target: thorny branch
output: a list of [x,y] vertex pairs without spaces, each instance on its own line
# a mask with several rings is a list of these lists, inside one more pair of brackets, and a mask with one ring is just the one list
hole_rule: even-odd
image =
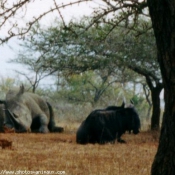
[[[87,2],[94,3],[98,3],[94,0],[79,0],[72,2],[67,3],[57,4],[61,1],[57,0],[52,0],[53,5],[49,9],[38,16],[33,16],[33,19],[31,19],[26,23],[25,27],[21,27],[18,25],[18,21],[14,20],[15,19],[20,16],[19,15],[20,11],[24,8],[27,10],[29,4],[37,2],[35,1],[37,0],[30,1],[32,0],[16,0],[10,7],[10,3],[6,0],[1,0],[0,5],[0,18],[1,16],[0,25],[0,31],[3,30],[8,25],[7,31],[8,31],[6,36],[0,36],[0,44],[2,44],[6,42],[10,39],[15,36],[22,38],[28,33],[34,24],[38,22],[44,17],[50,13],[53,13],[54,11],[58,11],[58,14],[62,21],[65,27],[67,27],[65,23],[64,18],[61,13],[60,10],[73,5]],[[147,14],[144,10],[147,6],[146,0],[141,1],[137,0],[117,0],[113,1],[107,0],[100,0],[98,1],[99,7],[93,8],[93,13],[91,17],[91,23],[87,26],[86,26],[84,30],[88,30],[89,28],[95,24],[97,25],[101,23],[110,23],[112,27],[111,28],[111,32],[115,27],[115,26],[119,25],[123,22],[127,23],[129,18],[130,18],[134,19],[137,23],[138,15],[142,15],[146,16]],[[135,26],[128,26],[130,25],[126,26],[131,30]],[[112,18],[109,18],[111,14]],[[25,14],[24,17],[25,19]]]

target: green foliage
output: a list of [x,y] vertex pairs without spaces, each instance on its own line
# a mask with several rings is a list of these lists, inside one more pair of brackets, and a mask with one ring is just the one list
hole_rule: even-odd
[[0,82],[0,97],[1,99],[5,99],[5,95],[7,92],[9,90],[13,88],[19,87],[22,83],[22,82],[17,79],[9,78],[10,77],[5,78],[1,77]]
[[[32,28],[32,29],[22,45],[23,50],[19,53],[18,58],[14,61],[28,66],[30,71],[34,71],[37,75],[35,81],[36,84],[32,84],[33,88],[38,86],[39,81],[47,75],[55,75],[56,92],[54,87],[53,92],[49,91],[47,93],[49,97],[57,98],[69,103],[83,104],[90,103],[94,106],[103,104],[108,105],[112,103],[116,105],[116,100],[121,92],[123,97],[129,98],[138,93],[134,89],[133,91],[131,84],[143,83],[145,80],[139,75],[127,68],[132,65],[135,68],[144,69],[160,76],[160,73],[156,59],[155,43],[153,42],[153,35],[152,31],[148,32],[141,36],[135,38],[136,32],[128,32],[128,28],[123,28],[117,27],[111,31],[111,25],[107,24],[95,26],[92,26],[88,31],[84,32],[84,27],[92,22],[88,18],[84,18],[75,23],[69,23],[66,29],[62,22],[55,21],[54,25],[46,29],[38,24]],[[141,28],[138,24],[133,27],[138,30]]]
[[59,94],[61,91],[62,96],[64,96],[64,98],[71,102],[78,103],[85,103],[90,102],[92,105],[101,99],[101,97],[105,92],[106,90],[109,94],[109,85],[108,81],[104,81],[100,75],[92,71],[87,71],[85,72],[80,74],[76,74],[70,75],[66,78],[66,83],[64,87],[62,86],[58,92]]
[[131,99],[131,100],[136,107],[137,105],[142,103],[144,100],[144,98],[139,96],[140,95],[136,95],[136,93]]

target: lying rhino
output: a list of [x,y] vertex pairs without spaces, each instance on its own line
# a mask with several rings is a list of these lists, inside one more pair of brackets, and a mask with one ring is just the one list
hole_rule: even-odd
[[62,132],[63,128],[55,126],[54,115],[53,110],[50,104],[42,99],[41,97],[33,93],[25,92],[24,91],[24,86],[22,85],[19,90],[20,91],[10,90],[6,95],[6,100],[0,100],[0,103],[3,103],[5,106],[4,130],[6,132],[14,130],[14,132],[38,132],[42,133],[55,132]]

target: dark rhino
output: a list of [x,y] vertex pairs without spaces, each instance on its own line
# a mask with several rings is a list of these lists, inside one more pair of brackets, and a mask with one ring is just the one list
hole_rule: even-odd
[[124,143],[125,141],[121,139],[122,134],[126,131],[133,131],[134,135],[139,133],[140,124],[140,120],[138,114],[135,109],[134,107],[128,107],[126,108],[119,108],[115,110],[96,110],[92,111],[89,115],[82,123],[78,129],[76,135],[76,142],[81,144],[92,143],[97,143],[102,144],[108,142],[113,142],[113,144],[117,138],[118,142]]
[[42,133],[55,132],[62,132],[63,128],[55,126],[54,115],[53,109],[49,103],[45,101],[39,96],[33,93],[28,92],[24,92],[24,87],[22,84],[19,91],[11,90],[6,94],[6,100],[4,101],[1,100],[0,102],[4,104],[5,106],[4,130],[5,132],[9,130],[11,131],[14,130],[14,132],[38,132]]
[[[115,110],[124,109],[125,105],[125,102],[123,102],[121,106],[109,106],[105,109],[108,110]],[[129,135],[131,132],[129,129],[128,131]]]

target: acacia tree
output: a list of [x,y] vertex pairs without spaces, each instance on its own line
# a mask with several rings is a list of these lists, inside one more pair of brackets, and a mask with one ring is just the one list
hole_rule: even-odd
[[[91,24],[88,24],[84,29],[86,30],[91,27],[95,24],[106,23],[110,24],[111,28],[109,32],[113,30],[116,26],[121,25],[123,26],[124,21],[124,26],[128,28],[129,30],[134,28],[137,24],[137,20],[139,15],[141,15],[147,18],[148,16],[147,12],[143,11],[147,6],[146,0],[140,2],[137,0],[136,1],[130,0],[120,0],[116,1],[100,0],[99,4],[92,0],[78,0],[70,1],[70,3],[65,3],[64,0],[62,2],[59,0],[51,0],[48,9],[37,16],[34,16],[22,22],[21,26],[18,21],[20,18],[24,18],[27,12],[28,5],[35,4],[36,0],[32,1],[28,0],[12,0],[11,2],[7,2],[7,0],[1,0],[0,5],[1,6],[0,13],[1,18],[0,25],[0,30],[3,30],[4,26],[9,25],[9,29],[6,29],[5,35],[0,37],[0,43],[6,42],[11,38],[15,36],[22,38],[29,32],[32,26],[43,18],[50,13],[57,12],[61,20],[63,21],[64,27],[68,29],[65,21],[62,15],[61,10],[67,7],[72,6],[76,4],[86,3],[88,6],[88,3],[95,5],[94,11],[91,17]],[[137,30],[138,34],[146,31],[152,27],[145,21],[142,23],[144,30]],[[129,19],[133,19],[136,23],[130,24]],[[108,16],[112,16],[112,18],[105,18]],[[14,19],[18,16],[18,20]]]
[[[126,66],[130,65],[130,61],[128,59],[123,62],[123,56],[120,54],[130,57],[137,62],[139,61],[138,55],[143,59],[143,54],[148,61],[148,57],[153,58],[146,53],[143,46],[148,47],[154,46],[154,43],[150,45],[144,40],[140,41],[138,45],[136,40],[128,34],[124,40],[125,30],[117,28],[106,39],[106,32],[108,32],[108,25],[101,26],[97,29],[96,27],[92,27],[85,33],[81,34],[78,38],[74,36],[71,31],[64,30],[62,23],[58,22],[54,22],[54,26],[44,29],[38,25],[33,28],[32,29],[25,41],[22,45],[23,51],[17,57],[14,61],[31,67],[37,62],[36,67],[50,74],[54,72],[63,72],[60,75],[65,78],[77,73],[86,71],[91,70],[98,70],[100,76],[102,81],[101,85],[97,87],[94,83],[89,82],[95,91],[94,98],[94,102],[96,103],[104,92],[112,83],[117,82],[123,83],[136,79],[136,75],[132,73],[127,75],[124,70],[126,70]],[[75,27],[82,24],[83,26],[84,21],[88,22],[89,18],[84,18],[77,22],[75,26],[74,31],[81,31],[81,29]],[[158,70],[156,61],[146,62],[147,65],[152,65],[153,68],[150,71]],[[112,81],[108,81],[110,76],[116,77]],[[136,48],[134,52],[130,45],[132,45]],[[113,38],[118,38],[116,42]],[[159,121],[155,124],[159,125]],[[126,51],[127,49],[131,52]],[[159,103],[157,106],[160,107]],[[144,74],[148,74],[147,72]],[[60,78],[58,75],[58,79]],[[72,99],[76,99],[75,97]],[[158,116],[160,115],[158,112]]]
[[[79,22],[73,23],[69,23],[66,30],[63,22],[60,26],[56,21],[53,27],[49,27],[49,29],[45,30],[38,25],[33,28],[28,36],[27,41],[23,46],[35,54],[33,54],[26,56],[26,51],[16,60],[32,60],[27,62],[35,63],[37,60],[37,69],[33,68],[38,76],[39,70],[49,71],[48,75],[56,71],[62,71],[66,69],[70,72],[81,72],[90,69],[101,69],[103,70],[112,65],[111,73],[116,70],[115,67],[119,67],[124,65],[145,77],[147,83],[151,91],[151,95],[153,104],[153,110],[151,120],[151,130],[159,129],[160,117],[160,93],[163,87],[158,64],[155,58],[155,42],[153,42],[152,32],[148,32],[136,39],[134,35],[138,34],[141,29],[143,28],[144,20],[138,20],[138,24],[134,26],[135,22],[131,20],[130,25],[134,31],[134,32],[128,34],[128,29],[125,25],[123,29],[116,28],[111,31],[111,25],[109,22],[105,25],[101,25],[90,28],[88,32],[82,34],[77,38],[77,33],[81,33],[85,27],[91,25],[91,20],[88,18],[84,18]],[[31,83],[34,89],[39,81],[36,76],[34,83]],[[102,91],[96,90],[96,99],[98,100]],[[107,60],[111,60],[113,57],[112,64]],[[149,21],[146,26],[150,26]],[[35,57],[35,62],[31,57]],[[27,79],[31,82],[28,76]],[[25,59],[21,59],[22,56]]]
[[[17,63],[23,65],[25,67],[26,67],[25,71],[24,72],[16,70],[14,71],[21,75],[25,77],[29,83],[31,87],[29,89],[31,88],[33,93],[35,93],[36,90],[39,85],[40,81],[47,77],[53,74],[54,72],[55,71],[47,73],[41,68],[43,67],[38,66],[36,63],[36,59],[31,56],[33,55],[30,55],[30,58],[26,57],[26,52],[27,52],[25,49],[24,54],[22,53],[18,54],[18,57],[15,59],[13,59],[9,62],[12,63]],[[28,70],[27,72],[26,69]]]
[[[154,175],[175,175],[175,163],[174,159],[175,155],[175,115],[175,102],[174,98],[175,94],[175,56],[174,52],[175,48],[175,15],[174,11],[175,7],[175,1],[169,0],[145,0],[141,1],[137,0],[121,0],[115,1],[101,0],[103,3],[103,8],[99,8],[94,11],[94,16],[92,19],[92,24],[86,27],[86,29],[91,26],[95,23],[103,23],[107,22],[111,24],[111,30],[121,23],[121,21],[125,20],[125,25],[130,29],[134,26],[129,24],[129,19],[132,18],[137,22],[137,17],[142,14],[147,16],[151,16],[152,25],[154,32],[156,41],[157,49],[157,56],[160,67],[163,80],[164,89],[165,107],[165,111],[164,113],[158,150],[153,163],[151,174]],[[1,20],[0,28],[4,25],[8,18],[16,14],[16,11],[27,2],[29,2],[29,0],[20,1],[16,4],[14,4],[13,8],[7,8],[4,4],[8,1],[4,0],[1,3],[2,9],[0,15],[5,20]],[[15,35],[19,35],[24,34],[28,31],[33,23],[33,21],[29,23],[29,29],[25,31],[20,31],[15,34],[12,30],[7,37],[1,37],[1,42],[7,41],[7,40]],[[113,12],[114,18],[110,19],[104,17]],[[60,6],[56,4],[54,8],[59,11],[60,8],[65,7],[65,5]],[[147,6],[149,10],[149,14],[145,14],[144,10]],[[76,3],[85,2],[92,0],[81,0]],[[105,3],[106,7],[105,9],[104,6]],[[146,27],[147,30],[150,27]],[[41,18],[36,18],[37,20]],[[49,10],[53,11],[54,9]],[[54,2],[56,3],[56,0]]]
[[[116,82],[124,84],[124,83],[132,80],[135,75],[127,74],[123,72],[126,72],[122,65],[118,66],[110,59],[110,55],[105,54],[110,51],[109,48],[115,43],[108,44],[102,43],[101,45],[101,40],[97,40],[103,32],[103,27],[98,30],[94,28],[80,36],[79,38],[72,36],[71,32],[62,29],[62,24],[57,22],[58,25],[55,25],[44,30],[38,25],[32,28],[31,32],[29,32],[28,36],[21,45],[23,49],[18,55],[17,58],[11,61],[17,63],[27,66],[30,71],[35,72],[36,78],[33,84],[32,84],[31,79],[28,74],[22,74],[29,80],[33,86],[34,91],[36,85],[38,85],[39,81],[46,76],[50,75],[57,72],[58,78],[62,80],[64,79],[69,83],[65,86],[69,87],[69,85],[73,84],[72,88],[68,88],[69,89],[68,100],[80,102],[86,102],[87,100],[91,101],[92,105],[98,102],[101,97],[104,93],[112,84]],[[89,70],[95,70],[96,74],[100,77],[100,81],[96,82],[89,81],[82,84],[86,85],[87,83],[92,87],[90,88],[79,88],[79,91],[73,80],[77,81],[76,79],[77,77],[75,74],[83,72]],[[91,90],[91,94],[87,95],[89,89]],[[42,76],[40,79],[36,79],[39,75]],[[82,96],[77,95],[78,91]],[[76,85],[81,85],[81,81]],[[84,82],[84,80],[80,79],[79,80]],[[74,79],[71,81],[70,77]],[[82,95],[86,93],[86,96]],[[93,95],[93,100],[91,99]],[[84,21],[84,18],[81,20]],[[67,93],[64,95],[67,96]]]

